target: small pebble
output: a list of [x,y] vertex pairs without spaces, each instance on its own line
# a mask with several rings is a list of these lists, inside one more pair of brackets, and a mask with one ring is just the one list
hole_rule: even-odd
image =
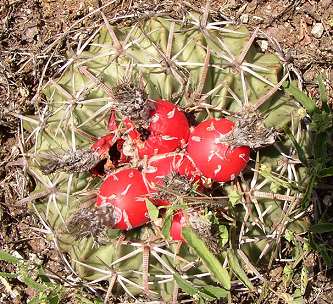
[[324,32],[324,27],[322,23],[315,23],[311,31],[311,33],[314,37],[320,39]]
[[257,43],[260,47],[263,52],[267,51],[269,45],[267,40],[257,40]]
[[324,205],[328,207],[332,206],[332,195],[325,195],[322,202],[323,202]]
[[249,15],[247,14],[242,14],[240,17],[240,21],[245,24],[247,24],[249,20]]

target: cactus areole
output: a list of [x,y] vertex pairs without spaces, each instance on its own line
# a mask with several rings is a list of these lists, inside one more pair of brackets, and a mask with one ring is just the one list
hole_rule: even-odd
[[249,159],[250,149],[248,146],[233,147],[224,141],[224,136],[233,130],[234,124],[233,122],[227,119],[208,119],[195,127],[190,136],[187,149],[189,155],[193,160],[196,165],[206,177],[210,178],[218,182],[227,182],[234,179],[246,166]]
[[147,210],[145,201],[145,197],[148,192],[141,173],[138,169],[122,169],[116,173],[108,176],[102,184],[98,192],[98,198],[97,196],[96,206],[100,207],[113,205],[112,212],[112,227],[122,230],[127,230],[141,226],[149,221],[149,217],[147,215]]

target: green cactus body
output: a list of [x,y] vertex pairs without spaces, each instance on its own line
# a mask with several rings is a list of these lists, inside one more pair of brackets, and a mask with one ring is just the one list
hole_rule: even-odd
[[[169,245],[161,237],[149,242],[154,236],[153,230],[146,227],[129,234],[124,242],[117,238],[108,240],[107,244],[100,246],[94,245],[92,238],[77,240],[63,229],[66,222],[79,207],[91,200],[91,193],[96,190],[101,182],[100,178],[93,177],[88,173],[62,173],[43,174],[39,168],[53,154],[71,150],[89,148],[93,142],[91,138],[107,135],[107,125],[112,105],[111,88],[118,84],[126,77],[144,82],[146,91],[150,99],[162,98],[171,100],[183,107],[196,107],[202,102],[224,111],[235,112],[241,110],[241,105],[252,104],[270,91],[280,78],[281,64],[275,55],[262,53],[252,44],[241,63],[237,64],[250,37],[248,30],[243,26],[220,26],[210,22],[202,29],[198,26],[201,16],[189,14],[184,22],[174,21],[167,17],[153,18],[127,27],[113,28],[111,34],[107,27],[102,28],[90,44],[89,49],[80,53],[68,66],[61,77],[48,83],[43,91],[47,99],[46,107],[36,116],[26,120],[25,128],[31,131],[36,143],[30,152],[29,170],[36,181],[35,195],[40,197],[35,203],[38,211],[55,232],[54,236],[60,249],[70,254],[75,270],[80,277],[90,281],[115,279],[113,294],[127,293],[133,297],[147,292],[144,281],[143,256],[144,244],[150,248],[149,271],[149,296],[154,299],[172,300],[175,284],[172,274],[175,269],[182,270],[197,285],[212,281],[207,269],[187,246],[183,245],[178,253],[174,245]],[[250,207],[252,214],[243,228],[251,238],[273,233],[277,226],[276,220],[281,218],[282,209],[299,197],[306,179],[305,170],[298,165],[283,166],[284,158],[274,146],[260,150],[256,172],[250,171],[244,174],[244,189],[256,180],[261,197],[253,195],[257,204]],[[264,113],[266,126],[280,128],[289,125],[292,131],[300,138],[304,136],[299,124],[301,117],[298,111],[298,105],[280,90],[259,109]],[[259,242],[238,244],[254,262],[268,242],[264,240]],[[284,153],[290,155],[293,148],[288,140],[277,143]],[[260,230],[260,225],[252,225],[258,218],[272,228],[272,232]],[[289,224],[299,231],[304,223],[299,220]],[[196,116],[198,121],[206,118],[207,112],[203,111]],[[230,193],[235,190],[233,185],[226,185],[225,190]],[[212,111],[211,115],[222,116],[221,111]],[[245,213],[240,204],[239,215]],[[262,195],[276,193],[276,196]],[[263,209],[268,211],[262,216]],[[120,44],[113,37],[114,33]]]

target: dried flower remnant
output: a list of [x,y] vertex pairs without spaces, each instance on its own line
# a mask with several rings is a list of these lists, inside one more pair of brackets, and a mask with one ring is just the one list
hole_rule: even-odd
[[239,114],[239,117],[235,120],[235,124],[232,130],[228,133],[224,134],[218,139],[222,143],[228,144],[231,148],[243,146],[248,146],[252,149],[256,149],[260,148],[274,144],[278,134],[274,128],[269,128],[265,127],[264,122],[263,116],[257,111],[252,111],[246,108]]
[[134,124],[138,128],[147,129],[149,124],[149,120],[151,113],[155,108],[154,102],[149,99],[144,89],[140,86],[134,85],[136,84],[132,82],[125,81],[113,88],[113,93],[114,99],[117,105],[117,111],[119,111],[123,117],[129,118]]
[[56,156],[49,154],[41,157],[49,159],[48,163],[41,168],[44,174],[49,174],[60,171],[70,173],[80,173],[89,171],[98,164],[101,159],[99,153],[86,149],[88,150],[83,150],[69,151],[61,155]]
[[105,234],[105,230],[115,225],[116,223],[114,216],[114,211],[112,206],[104,206],[97,208],[81,208],[74,214],[69,218],[65,226],[61,232],[71,234],[77,240],[81,240],[87,238],[92,237],[99,242],[103,238]]

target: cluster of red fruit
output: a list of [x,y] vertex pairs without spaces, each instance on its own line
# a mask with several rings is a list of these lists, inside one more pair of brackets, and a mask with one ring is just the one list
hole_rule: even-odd
[[[101,138],[91,147],[101,154],[109,154],[111,148],[116,149],[119,157],[111,163],[117,169],[106,177],[99,190],[96,204],[98,207],[105,206],[112,206],[113,213],[112,218],[113,228],[127,230],[144,225],[150,220],[148,215],[146,203],[147,198],[158,206],[171,204],[171,202],[157,196],[163,184],[166,177],[172,174],[177,174],[186,178],[191,181],[199,181],[203,176],[217,182],[227,182],[235,178],[245,167],[249,159],[250,148],[245,146],[237,147],[232,147],[223,141],[223,136],[232,131],[235,123],[226,119],[208,119],[191,128],[185,114],[174,104],[164,100],[158,100],[154,102],[154,108],[150,112],[147,128],[144,133],[127,117],[122,123],[125,129],[121,132],[115,122],[114,113],[111,117],[109,127],[112,133]],[[170,234],[174,240],[182,240],[181,228],[185,220],[182,211],[179,210],[174,214]],[[133,156],[139,160],[140,165],[135,168],[127,165]]]

